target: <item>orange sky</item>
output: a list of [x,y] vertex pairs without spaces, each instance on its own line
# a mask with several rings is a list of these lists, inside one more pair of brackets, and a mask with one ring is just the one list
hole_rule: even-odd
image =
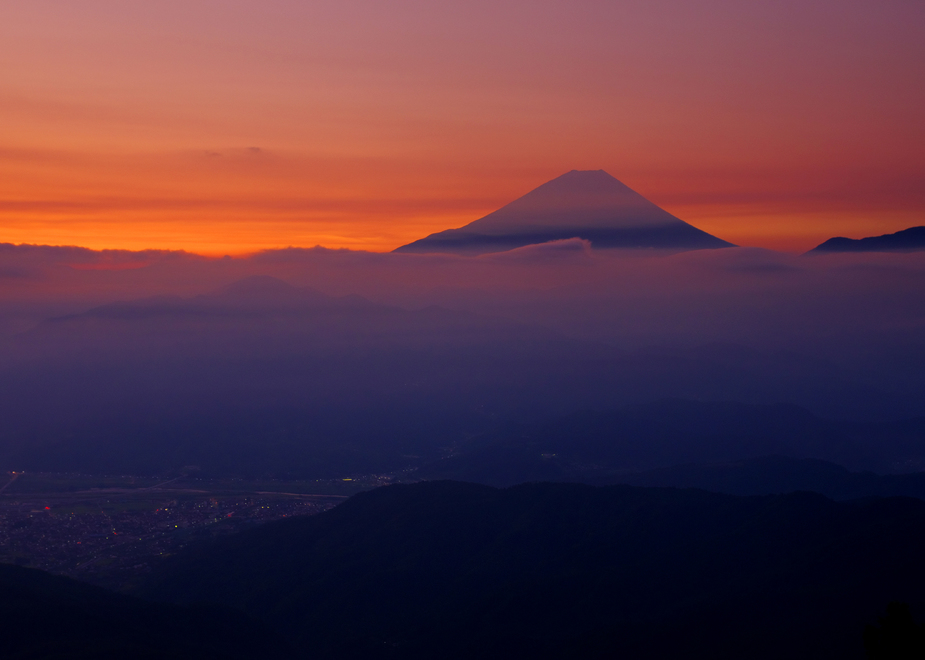
[[463,225],[570,169],[603,169],[690,223],[737,244],[804,250],[833,235],[865,236],[925,223],[925,4],[909,0],[752,3],[731,2],[475,1],[439,3],[166,0],[158,3],[106,0],[72,3],[38,0],[5,7],[0,28],[0,241],[128,248],[180,248],[211,255],[294,245],[387,250],[437,230]]

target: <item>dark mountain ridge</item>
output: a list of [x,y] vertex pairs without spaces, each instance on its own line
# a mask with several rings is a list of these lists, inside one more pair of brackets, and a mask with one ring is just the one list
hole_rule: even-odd
[[620,476],[602,477],[598,483],[616,483],[639,486],[659,487],[694,488],[708,491],[742,496],[780,494],[802,491],[816,492],[838,501],[867,498],[905,496],[925,500],[925,472],[888,475],[878,475],[872,472],[852,472],[837,464],[816,459],[797,459],[781,456],[767,456],[727,463],[679,465]]
[[744,498],[698,491],[621,486],[601,488],[571,484],[529,484],[502,490],[458,482],[426,482],[365,492],[332,510],[310,518],[281,521],[195,549],[165,564],[143,593],[179,603],[207,601],[233,606],[271,623],[307,654],[320,658],[622,657],[771,658],[863,657],[861,632],[892,599],[911,603],[917,613],[925,603],[925,567],[919,557],[925,537],[925,501],[899,498],[840,504],[813,493]]
[[287,648],[278,642],[266,627],[236,611],[226,608],[190,608],[151,603],[129,596],[117,594],[70,579],[22,567],[0,564],[0,657],[10,660],[53,660],[57,659],[116,660],[126,659],[252,660],[290,657]]
[[827,240],[811,250],[806,254],[840,252],[909,252],[925,250],[925,226],[916,226],[890,234],[858,239],[851,239],[843,237],[835,237]]
[[524,246],[577,237],[590,241],[594,249],[611,248],[685,250],[728,247],[732,245],[684,222],[655,205],[602,170],[592,171],[574,170],[552,180],[496,211],[461,228],[442,231],[398,248],[394,252],[447,253],[474,255],[505,251]]

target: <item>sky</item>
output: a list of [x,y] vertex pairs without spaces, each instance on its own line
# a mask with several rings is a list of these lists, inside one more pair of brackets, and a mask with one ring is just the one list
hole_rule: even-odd
[[727,1],[471,0],[465,2],[252,0],[0,1],[0,242],[130,249],[181,249],[207,255],[240,254],[295,245],[386,251],[438,230],[465,225],[570,169],[603,169],[678,217],[735,244],[801,252],[836,234],[857,238],[925,224],[925,4],[918,0],[822,0],[749,3]]

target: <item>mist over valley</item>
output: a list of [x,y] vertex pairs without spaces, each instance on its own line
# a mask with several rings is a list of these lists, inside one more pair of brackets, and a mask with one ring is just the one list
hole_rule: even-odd
[[[38,646],[28,633],[9,637],[19,653],[50,653],[63,645],[222,657],[224,629],[236,625],[240,657],[605,657],[619,651],[634,657],[818,657],[829,638],[841,657],[863,657],[862,631],[897,600],[921,613],[920,572],[914,559],[925,487],[925,252],[819,251],[803,256],[731,245],[668,214],[602,172],[571,172],[482,220],[387,253],[295,247],[221,259],[170,251],[139,252],[28,245],[0,245],[0,460],[9,478],[0,488],[0,530],[5,546],[0,584],[17,585],[5,608],[32,602],[19,628],[33,631],[49,608],[65,607],[74,622],[83,603],[97,603],[99,617]],[[138,619],[156,615],[168,633],[153,639]],[[39,568],[121,592],[99,591],[23,567]],[[665,242],[665,225],[693,238]]]

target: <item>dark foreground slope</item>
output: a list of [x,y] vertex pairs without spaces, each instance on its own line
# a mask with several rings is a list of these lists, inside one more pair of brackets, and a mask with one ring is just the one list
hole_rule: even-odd
[[925,564],[920,560],[925,534],[925,502],[900,498],[841,504],[813,494],[744,498],[687,490],[547,484],[529,484],[503,490],[455,482],[424,482],[367,492],[322,515],[276,523],[220,541],[174,560],[149,586],[147,594],[179,602],[211,601],[234,606],[274,624],[311,658],[627,657],[632,658],[862,658],[862,629],[893,600],[911,602],[917,614],[925,599]]
[[151,603],[127,596],[119,595],[69,579],[22,567],[0,564],[0,657],[25,660],[78,659],[104,659],[237,660],[288,657],[283,648],[274,642],[265,627],[237,612],[214,608],[185,608]]

